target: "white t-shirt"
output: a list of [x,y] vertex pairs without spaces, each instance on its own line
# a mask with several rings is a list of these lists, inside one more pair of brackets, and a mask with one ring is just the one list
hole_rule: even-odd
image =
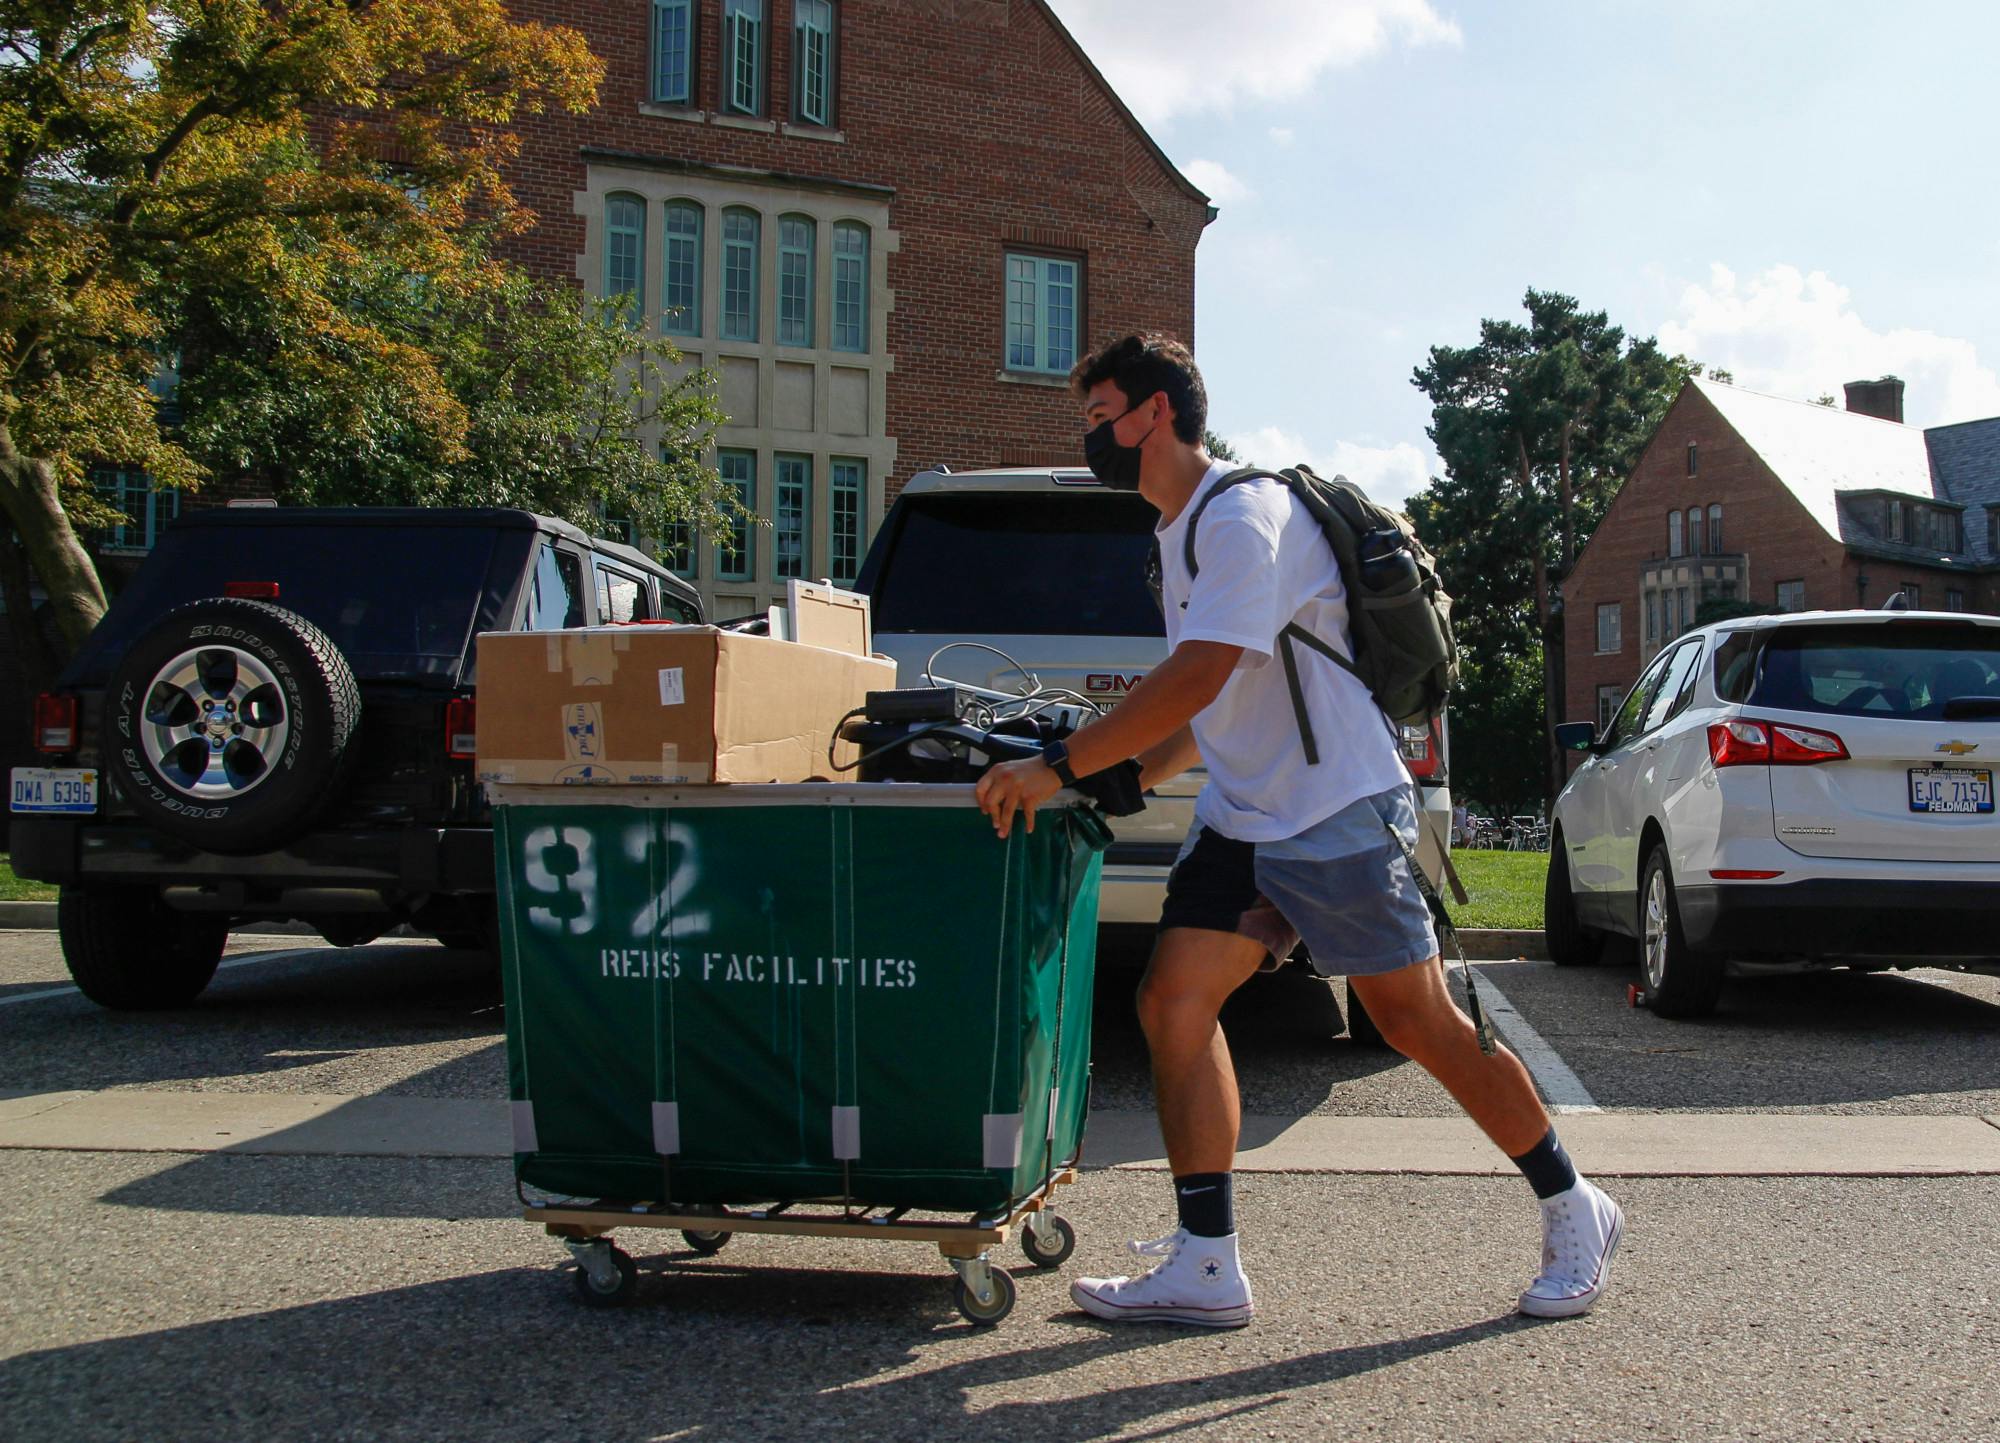
[[1411,781],[1392,732],[1365,685],[1335,663],[1296,641],[1293,650],[1320,759],[1308,765],[1276,639],[1291,621],[1345,655],[1351,655],[1345,592],[1337,561],[1318,524],[1282,482],[1258,479],[1229,488],[1204,510],[1196,530],[1197,576],[1190,580],[1184,558],[1186,526],[1205,495],[1235,468],[1219,461],[1209,469],[1180,516],[1157,527],[1169,646],[1200,639],[1240,646],[1245,654],[1215,700],[1195,716],[1191,725],[1210,778],[1195,804],[1198,821],[1235,841],[1266,842],[1294,837],[1353,802]]

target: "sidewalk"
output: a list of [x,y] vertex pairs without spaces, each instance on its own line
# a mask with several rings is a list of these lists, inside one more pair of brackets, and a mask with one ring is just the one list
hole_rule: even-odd
[[[102,1152],[232,1153],[288,1156],[502,1158],[513,1155],[507,1101],[400,1097],[119,1090],[0,1094],[0,1149]],[[2000,1118],[1782,1114],[1599,1113],[1564,1117],[1565,1140],[1603,1176],[1649,1177],[1930,1176],[2000,1175]],[[1458,1176],[1510,1175],[1513,1167],[1463,1118],[1245,1116],[1238,1169],[1246,1172]],[[1086,1166],[1154,1170],[1166,1166],[1157,1125],[1151,1113],[1099,1111],[1089,1121]]]

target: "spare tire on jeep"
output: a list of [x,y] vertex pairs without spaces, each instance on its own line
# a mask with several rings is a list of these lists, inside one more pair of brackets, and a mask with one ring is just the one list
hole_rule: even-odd
[[248,854],[273,848],[303,832],[334,794],[360,714],[360,695],[352,669],[328,637],[304,617],[268,602],[222,596],[173,609],[135,643],[113,673],[104,704],[102,767],[118,790],[148,822],[193,845],[217,853]]

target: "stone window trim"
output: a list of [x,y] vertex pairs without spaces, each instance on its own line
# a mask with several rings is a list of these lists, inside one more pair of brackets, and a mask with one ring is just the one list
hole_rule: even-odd
[[1067,376],[1059,376],[1052,373],[1045,374],[1008,370],[1003,368],[995,373],[995,380],[1002,383],[1067,391],[1071,388]]
[[[897,301],[889,279],[902,242],[889,213],[896,191],[887,186],[587,148],[584,184],[573,193],[572,208],[584,232],[574,274],[588,293],[602,288],[603,200],[611,191],[639,194],[648,203],[646,273],[651,287],[660,285],[665,263],[665,206],[674,201],[697,205],[703,210],[702,335],[668,337],[684,353],[686,365],[749,377],[750,401],[713,438],[716,449],[754,452],[759,515],[770,518],[775,457],[779,452],[812,457],[813,552],[826,553],[833,510],[829,472],[833,460],[860,462],[863,556],[870,538],[867,528],[879,527],[898,468],[898,443],[890,431],[887,395],[896,360],[890,348]],[[761,311],[768,321],[776,304],[776,226],[782,213],[809,215],[816,223],[815,348],[779,347],[768,323],[755,343],[718,338],[722,212],[736,206],[761,216]],[[833,229],[843,223],[866,228],[866,351],[831,350]],[[770,539],[752,538],[753,574],[739,579],[716,574],[711,535],[699,537],[698,588],[709,615],[740,615],[723,602],[750,596],[757,607],[784,601],[784,583],[775,577]],[[776,410],[778,372],[803,365],[814,372],[812,425],[800,430]],[[844,417],[833,409],[843,373],[859,373],[862,411]],[[661,319],[656,306],[648,327],[657,334]]]

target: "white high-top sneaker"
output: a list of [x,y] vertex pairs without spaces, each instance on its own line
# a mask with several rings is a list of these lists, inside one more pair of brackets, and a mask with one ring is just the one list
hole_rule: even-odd
[[1255,1311],[1250,1286],[1240,1264],[1237,1237],[1204,1238],[1180,1229],[1159,1240],[1130,1242],[1127,1247],[1138,1256],[1159,1259],[1157,1265],[1140,1277],[1084,1278],[1072,1282],[1071,1296],[1079,1306],[1095,1316],[1114,1321],[1170,1321],[1217,1328],[1241,1327],[1249,1323]]
[[1622,1209],[1599,1188],[1581,1178],[1571,1189],[1541,1201],[1544,1241],[1540,1274],[1518,1300],[1519,1311],[1532,1316],[1551,1318],[1575,1317],[1590,1310],[1606,1288],[1623,1229]]

